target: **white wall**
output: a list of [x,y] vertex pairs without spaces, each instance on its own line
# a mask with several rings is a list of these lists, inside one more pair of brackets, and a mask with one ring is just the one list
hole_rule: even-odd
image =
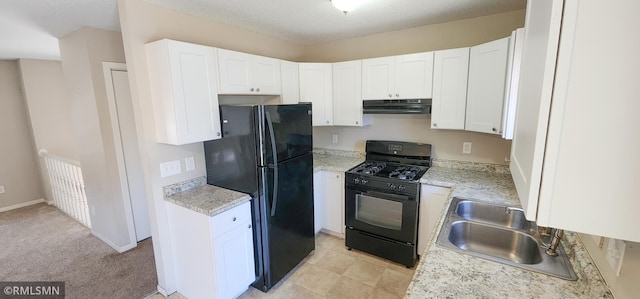
[[5,189],[5,193],[0,194],[0,209],[34,200],[42,199],[44,196],[36,156],[27,110],[22,91],[17,61],[0,60],[0,183]]
[[640,286],[639,282],[640,274],[640,243],[632,242],[626,242],[626,248],[622,260],[622,265],[620,269],[620,274],[618,275],[616,266],[611,264],[607,258],[608,255],[615,255],[613,248],[609,245],[617,240],[608,238],[604,238],[602,248],[599,247],[600,237],[583,234],[579,234],[584,244],[595,263],[598,269],[611,289],[615,297],[619,299],[628,299],[637,298],[640,293]]
[[[18,62],[21,80],[36,150],[45,149],[51,154],[73,160],[78,161],[71,112],[71,98],[65,85],[61,61],[26,59],[20,59]],[[37,157],[44,191],[48,201],[53,200],[47,170],[43,158]]]
[[[364,153],[365,141],[378,139],[427,143],[433,145],[433,158],[499,164],[505,164],[505,158],[509,156],[511,141],[502,140],[500,136],[494,135],[468,132],[456,130],[442,130],[430,129],[430,115],[372,115],[372,125],[364,127],[315,127],[313,131],[314,147],[359,151]],[[463,142],[472,142],[472,154],[462,154]],[[338,144],[332,144],[332,134],[338,134]]]
[[136,245],[129,203],[124,201],[121,191],[120,180],[116,159],[116,149],[112,132],[102,65],[102,61],[125,62],[121,33],[91,28],[82,28],[59,39],[64,77],[72,98],[72,117],[78,156],[83,172],[87,197],[91,215],[92,233],[118,250],[125,250]]

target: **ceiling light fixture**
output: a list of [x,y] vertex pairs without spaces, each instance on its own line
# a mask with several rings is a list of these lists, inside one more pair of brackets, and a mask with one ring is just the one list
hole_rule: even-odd
[[341,11],[346,15],[346,14],[354,9],[364,2],[364,0],[330,0],[335,8]]

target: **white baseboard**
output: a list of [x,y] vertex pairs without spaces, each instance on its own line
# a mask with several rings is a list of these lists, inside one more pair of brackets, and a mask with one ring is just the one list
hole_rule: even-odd
[[129,244],[123,245],[125,246],[120,246],[114,243],[100,234],[93,230],[90,232],[96,237],[111,247],[119,253],[121,253],[134,248],[137,246],[137,243]]
[[0,212],[4,212],[7,211],[24,207],[40,203],[45,202],[44,198],[40,198],[40,199],[33,200],[5,207],[1,208],[0,207]]
[[157,285],[157,289],[158,293],[159,293],[165,297],[168,297],[169,295],[166,289],[165,289],[159,285]]

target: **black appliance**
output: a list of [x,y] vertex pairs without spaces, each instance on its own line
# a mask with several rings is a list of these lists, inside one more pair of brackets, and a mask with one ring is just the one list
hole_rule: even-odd
[[222,123],[223,139],[204,142],[207,177],[206,183],[250,194],[251,198],[254,232],[254,250],[256,265],[256,281],[251,285],[265,292],[271,288],[315,248],[314,230],[312,131],[311,104],[283,105],[220,106]]
[[366,161],[346,172],[345,177],[345,217],[346,231],[345,242],[348,249],[355,249],[370,253],[410,267],[414,265],[417,259],[417,236],[420,189],[420,179],[431,165],[431,145],[427,144],[403,142],[368,140],[366,144]]
[[366,114],[431,114],[432,99],[415,99],[397,100],[363,100],[363,113]]

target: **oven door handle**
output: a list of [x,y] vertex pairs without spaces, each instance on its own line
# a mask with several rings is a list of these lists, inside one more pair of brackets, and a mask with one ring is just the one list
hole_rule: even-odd
[[399,201],[410,201],[411,197],[410,196],[394,194],[378,192],[376,191],[366,191],[368,192],[364,193],[366,195],[381,198],[391,199]]

